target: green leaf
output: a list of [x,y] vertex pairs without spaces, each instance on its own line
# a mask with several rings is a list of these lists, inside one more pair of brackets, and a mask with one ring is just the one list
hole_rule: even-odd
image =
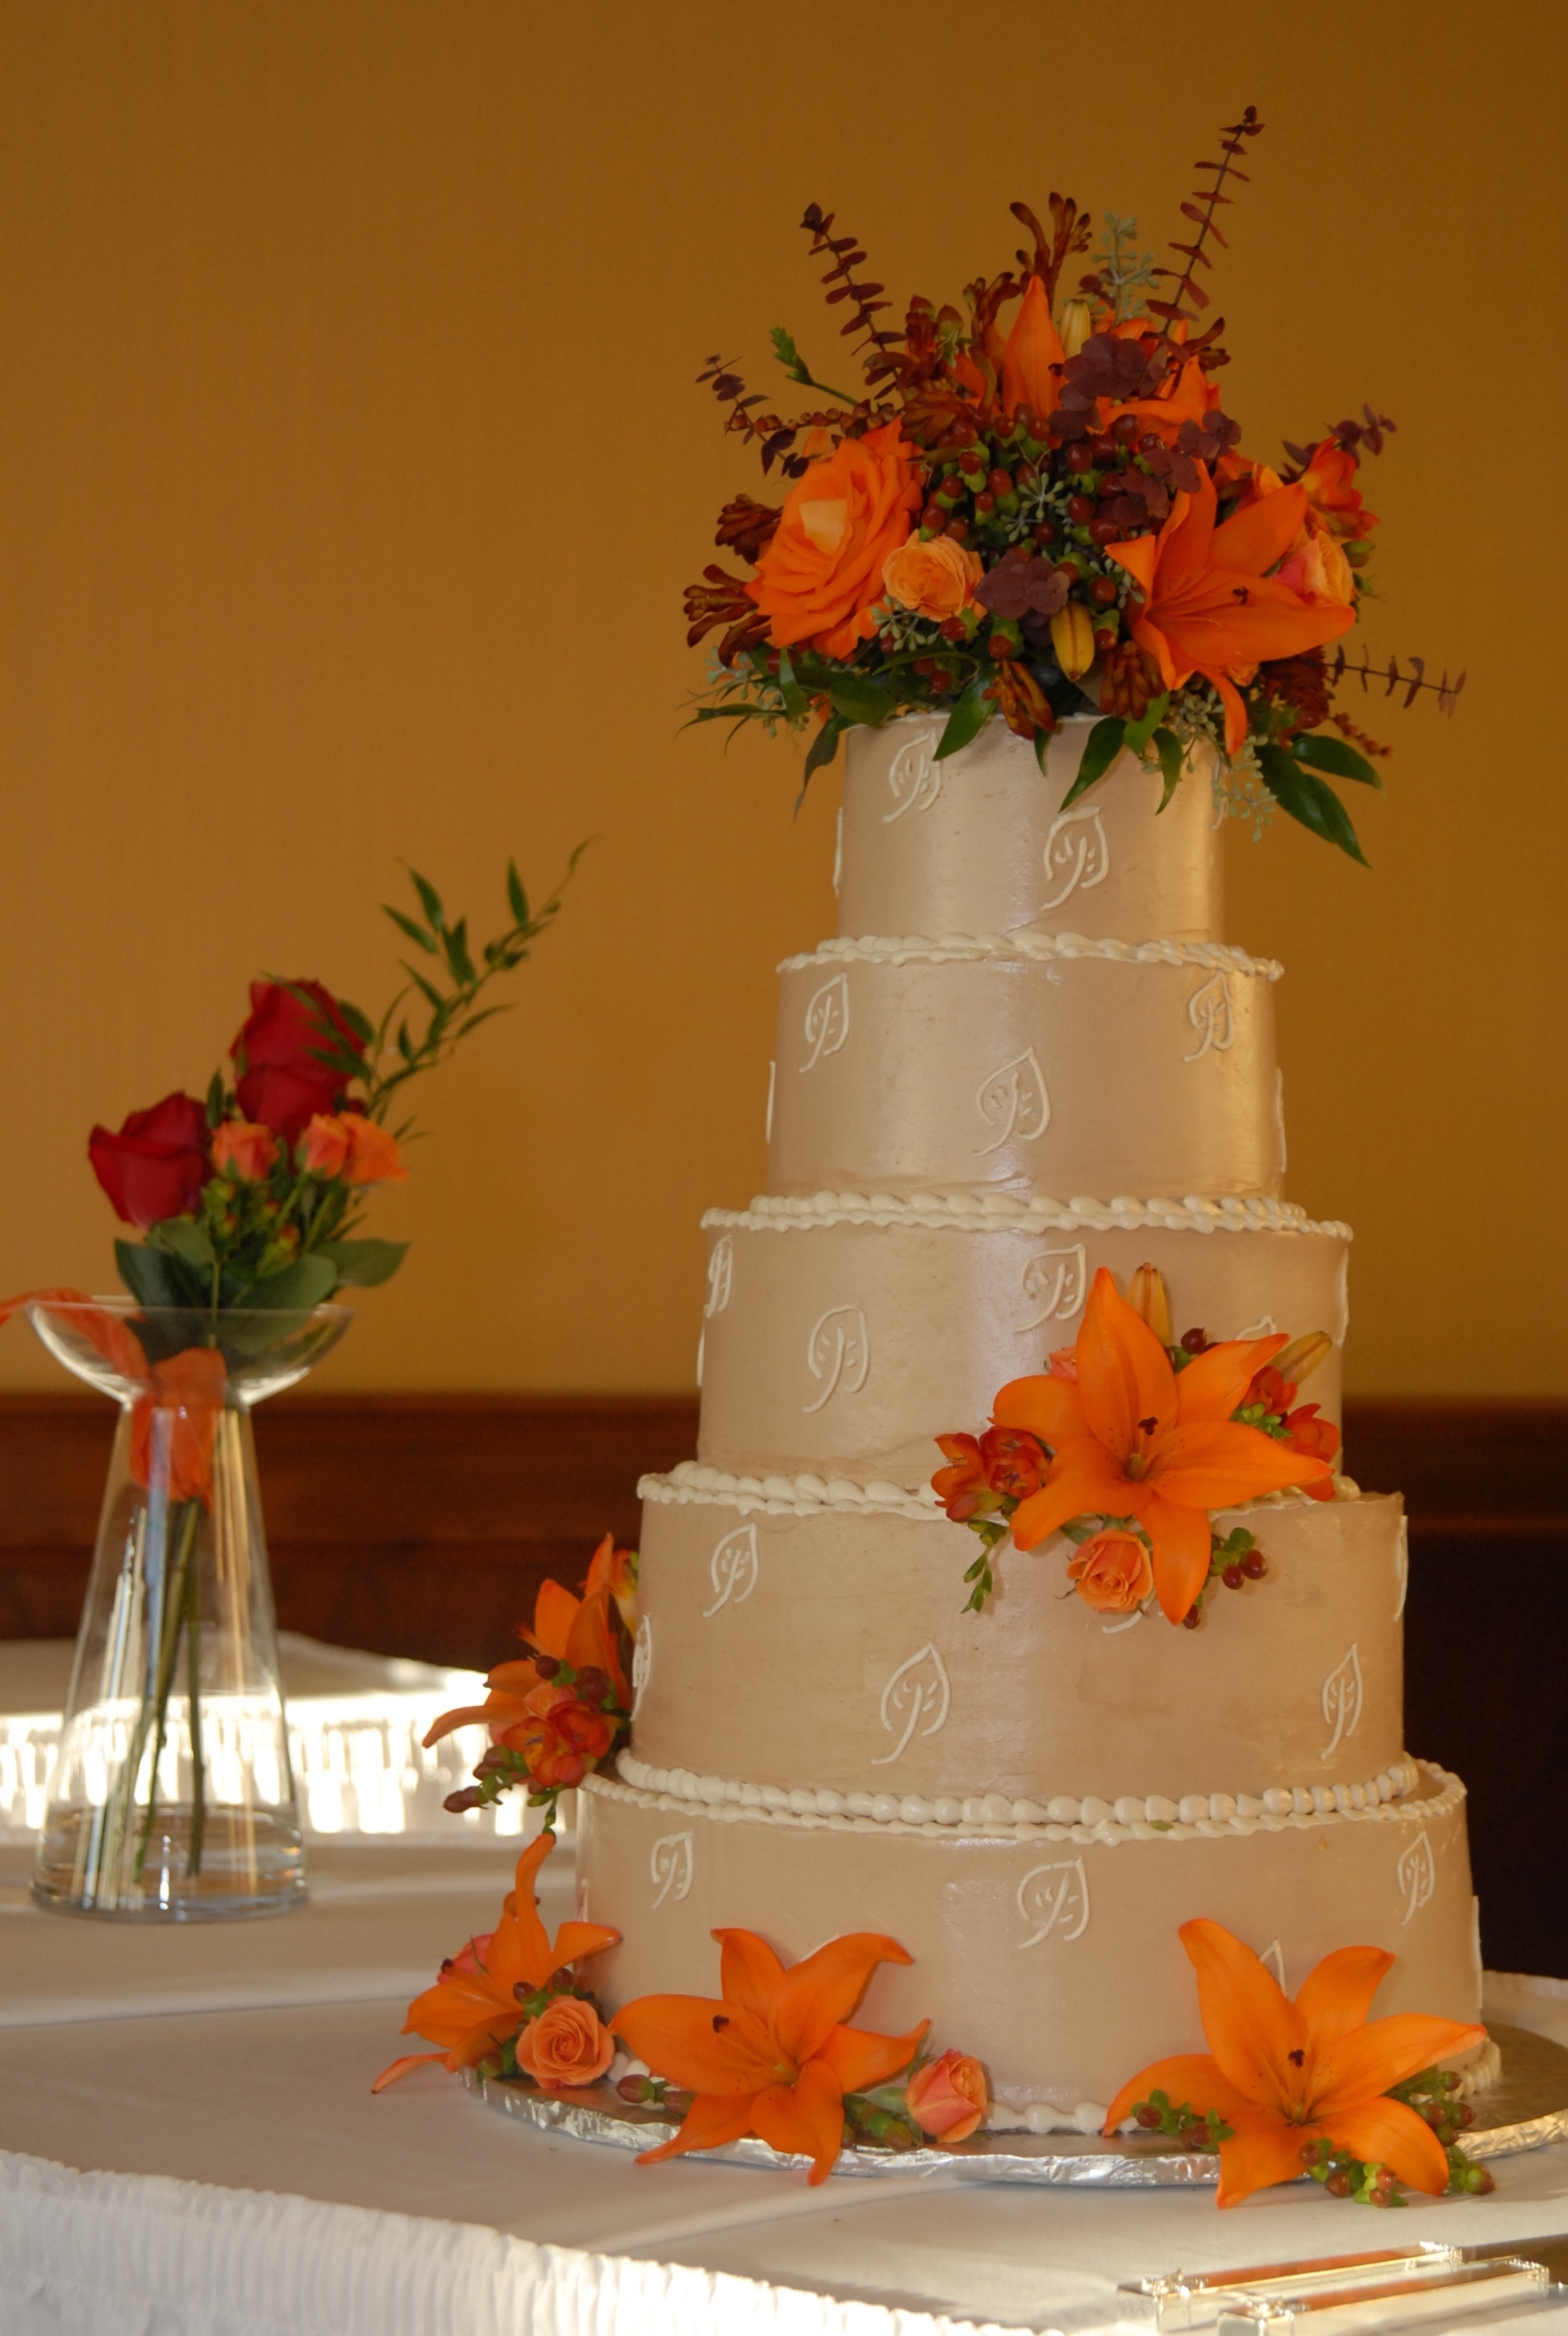
[[149,1230],[147,1241],[149,1246],[174,1256],[188,1265],[209,1271],[217,1262],[216,1253],[208,1234],[199,1223],[184,1218],[164,1220]]
[[1298,761],[1339,776],[1370,785],[1380,793],[1385,792],[1382,778],[1372,763],[1343,741],[1329,735],[1308,734],[1298,738],[1293,750]]
[[226,1094],[221,1071],[215,1071],[210,1081],[206,1100],[206,1117],[209,1128],[215,1128],[225,1115]]
[[994,708],[991,703],[983,694],[981,678],[978,675],[967,687],[950,714],[933,758],[937,761],[944,760],[959,752],[979,735]]
[[1303,768],[1294,756],[1277,746],[1266,744],[1257,746],[1258,758],[1266,784],[1284,812],[1312,832],[1336,845],[1363,865],[1367,863],[1352,823],[1341,802],[1326,782]]
[[517,926],[522,928],[529,924],[529,906],[525,891],[513,861],[509,859],[506,880],[508,902]]
[[781,648],[778,683],[786,715],[793,722],[803,719],[810,711],[810,696],[796,680],[787,648]]
[[253,1284],[243,1303],[248,1309],[307,1312],[329,1296],[338,1279],[337,1267],[322,1252],[311,1252],[298,1258],[282,1272]]
[[1142,757],[1155,729],[1164,718],[1169,707],[1169,695],[1168,691],[1150,701],[1144,713],[1136,721],[1127,721],[1123,742],[1125,748]]
[[835,712],[841,714],[848,723],[880,728],[894,713],[893,698],[867,676],[852,671],[834,672],[828,684],[828,694]]
[[831,764],[835,756],[839,739],[851,725],[835,713],[824,723],[813,741],[805,758],[803,777],[803,792],[816,771]]
[[1162,726],[1154,732],[1152,741],[1158,756],[1164,782],[1164,791],[1158,811],[1163,812],[1170,803],[1183,774],[1183,754],[1181,739],[1173,732]]
[[367,1238],[320,1244],[310,1255],[326,1260],[335,1268],[338,1282],[345,1286],[371,1287],[385,1281],[399,1269],[410,1243]]
[[443,935],[445,953],[448,964],[455,978],[465,987],[471,987],[477,981],[477,974],[467,946],[467,920],[463,919]]
[[1104,717],[1095,725],[1086,742],[1077,774],[1058,809],[1064,812],[1107,771],[1122,749],[1126,725],[1122,717]]
[[409,939],[427,953],[438,955],[438,945],[424,927],[395,907],[384,903],[384,911]]
[[113,1249],[121,1279],[141,1305],[156,1308],[201,1305],[205,1297],[205,1288],[174,1255],[135,1242],[117,1239]]
[[433,887],[415,871],[411,869],[409,873],[431,927],[437,933],[444,929],[445,914],[441,899]]

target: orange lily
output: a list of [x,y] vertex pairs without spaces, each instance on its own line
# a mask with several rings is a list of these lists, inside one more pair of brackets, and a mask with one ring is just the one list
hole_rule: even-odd
[[617,2012],[609,2026],[657,2073],[696,2096],[677,2136],[638,2160],[648,2164],[695,2149],[715,2147],[754,2133],[775,2149],[812,2157],[811,2184],[825,2180],[842,2147],[842,2096],[888,2080],[912,2062],[930,2023],[903,2037],[890,2037],[842,2024],[858,2002],[878,1962],[911,1963],[911,1957],[891,1937],[862,1932],[837,1938],[787,1971],[771,1948],[751,1932],[733,1928],[711,1933],[721,1945],[721,2000],[659,1994],[638,1999]]
[[31,1302],[65,1306],[80,1309],[69,1319],[118,1374],[128,1379],[144,1383],[149,1373],[146,1357],[138,1339],[123,1318],[95,1304],[90,1294],[66,1285],[28,1290],[0,1302],[0,1328],[14,1313]]
[[416,2066],[439,2060],[453,2073],[498,2051],[524,2024],[523,1998],[545,1990],[557,1974],[572,1963],[619,1942],[620,1932],[602,1925],[570,1920],[559,1926],[553,1946],[537,1911],[534,1885],[539,1868],[555,1845],[556,1835],[546,1830],[523,1852],[517,1863],[514,1892],[509,1894],[495,1931],[474,1941],[444,1966],[435,1984],[411,2002],[403,2033],[421,2035],[443,2049],[403,2056],[380,2074],[371,2089],[378,2092]]
[[1306,490],[1298,483],[1249,502],[1216,528],[1216,490],[1208,470],[1201,465],[1202,483],[1196,493],[1179,492],[1159,533],[1105,547],[1109,556],[1127,569],[1143,590],[1143,607],[1131,614],[1131,634],[1156,662],[1166,688],[1177,688],[1197,671],[1214,685],[1226,708],[1226,751],[1234,755],[1245,741],[1248,725],[1246,706],[1234,685],[1263,660],[1294,656],[1338,637],[1355,621],[1353,608],[1309,603],[1269,570],[1285,557],[1300,531],[1308,503]]
[[1347,1947],[1329,1955],[1310,1972],[1292,2003],[1258,1957],[1216,1922],[1197,1919],[1183,1925],[1179,1935],[1197,1973],[1201,2017],[1212,2053],[1179,2055],[1151,2065],[1125,2085],[1106,2111],[1106,2135],[1157,2088],[1202,2114],[1213,2108],[1234,2134],[1221,2145],[1220,2206],[1235,2205],[1259,2188],[1300,2176],[1307,2146],[1323,2139],[1367,2162],[1387,2165],[1403,2184],[1431,2195],[1444,2192],[1450,2174],[1446,2152],[1428,2124],[1409,2105],[1387,2098],[1389,2088],[1452,2054],[1485,2041],[1485,2028],[1425,2015],[1402,2014],[1367,2023],[1374,1991],[1396,1957],[1373,1946]]
[[[607,1534],[594,1553],[580,1600],[552,1578],[539,1586],[532,1627],[518,1632],[540,1653],[567,1663],[576,1672],[597,1667],[611,1682],[622,1709],[629,1706],[630,1692],[609,1618],[618,1556],[611,1535]],[[487,1697],[484,1705],[459,1708],[442,1714],[433,1724],[423,1741],[427,1748],[457,1727],[473,1724],[488,1725],[493,1742],[502,1742],[509,1729],[523,1728],[538,1715],[527,1698],[541,1686],[541,1674],[532,1660],[521,1659],[497,1665],[487,1676]]]
[[1118,1292],[1108,1268],[1096,1273],[1076,1348],[1076,1378],[1052,1374],[1015,1379],[998,1393],[992,1416],[999,1426],[1028,1428],[1055,1454],[1043,1487],[1021,1502],[1012,1519],[1012,1538],[1019,1549],[1030,1549],[1075,1516],[1136,1518],[1150,1543],[1155,1586],[1163,1611],[1174,1624],[1182,1621],[1209,1573],[1211,1512],[1272,1490],[1309,1486],[1331,1475],[1328,1461],[1291,1450],[1255,1427],[1232,1421],[1255,1374],[1286,1342],[1282,1335],[1213,1344],[1177,1375],[1154,1332]]

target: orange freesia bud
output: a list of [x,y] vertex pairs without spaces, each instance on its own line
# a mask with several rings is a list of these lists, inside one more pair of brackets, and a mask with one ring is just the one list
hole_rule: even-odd
[[1086,299],[1076,297],[1066,302],[1064,308],[1060,328],[1060,336],[1065,357],[1069,358],[1078,354],[1094,333],[1094,310],[1092,303]]
[[591,2004],[575,1996],[559,1995],[523,2030],[515,2049],[519,2066],[546,2090],[588,2086],[605,2074],[615,2057],[615,2040]]
[[1162,1272],[1151,1264],[1145,1263],[1134,1274],[1128,1287],[1128,1303],[1154,1332],[1162,1346],[1168,1348],[1174,1343],[1168,1290]]
[[346,1182],[358,1187],[381,1182],[406,1182],[407,1171],[402,1166],[396,1140],[388,1130],[361,1114],[346,1114],[341,1115],[347,1133]]
[[317,1114],[309,1120],[297,1153],[298,1165],[310,1174],[329,1178],[341,1174],[348,1156],[348,1115]]
[[1096,646],[1092,620],[1086,608],[1081,603],[1070,600],[1049,618],[1049,627],[1053,648],[1064,676],[1071,681],[1080,678],[1095,660]]
[[267,1126],[239,1119],[222,1121],[211,1134],[211,1154],[215,1171],[230,1173],[237,1182],[260,1182],[268,1176],[277,1158],[279,1147],[276,1134]]
[[977,2129],[986,2111],[989,2098],[984,2071],[978,2060],[952,2049],[914,2072],[905,2088],[905,2107],[924,2133],[951,2142],[962,2141]]
[[1106,1529],[1083,1544],[1066,1570],[1080,1596],[1094,1612],[1130,1614],[1142,1606],[1154,1590],[1153,1567],[1148,1547],[1138,1534],[1120,1529]]

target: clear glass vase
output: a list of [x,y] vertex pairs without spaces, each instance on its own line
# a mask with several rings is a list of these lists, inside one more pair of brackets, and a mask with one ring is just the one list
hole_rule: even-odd
[[71,1371],[122,1405],[33,1886],[34,1900],[47,1909],[139,1921],[219,1920],[285,1912],[305,1902],[304,1867],[249,1410],[260,1399],[298,1382],[344,1333],[350,1309],[325,1304],[308,1312],[205,1311],[141,1307],[131,1298],[87,1301],[31,1300],[25,1311],[44,1344]]

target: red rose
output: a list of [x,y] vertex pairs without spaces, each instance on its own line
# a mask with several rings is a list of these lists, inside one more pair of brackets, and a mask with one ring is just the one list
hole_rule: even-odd
[[130,1114],[117,1134],[95,1124],[89,1137],[89,1157],[95,1174],[122,1221],[144,1230],[163,1219],[195,1212],[209,1174],[209,1133],[203,1104],[176,1090],[151,1109]]
[[239,1069],[235,1093],[245,1118],[271,1127],[287,1144],[295,1144],[314,1114],[336,1113],[346,1091],[347,1076],[318,1058],[331,1034],[359,1055],[361,1045],[329,991],[315,980],[300,979],[290,988],[277,982],[251,983],[251,1013],[229,1051]]

